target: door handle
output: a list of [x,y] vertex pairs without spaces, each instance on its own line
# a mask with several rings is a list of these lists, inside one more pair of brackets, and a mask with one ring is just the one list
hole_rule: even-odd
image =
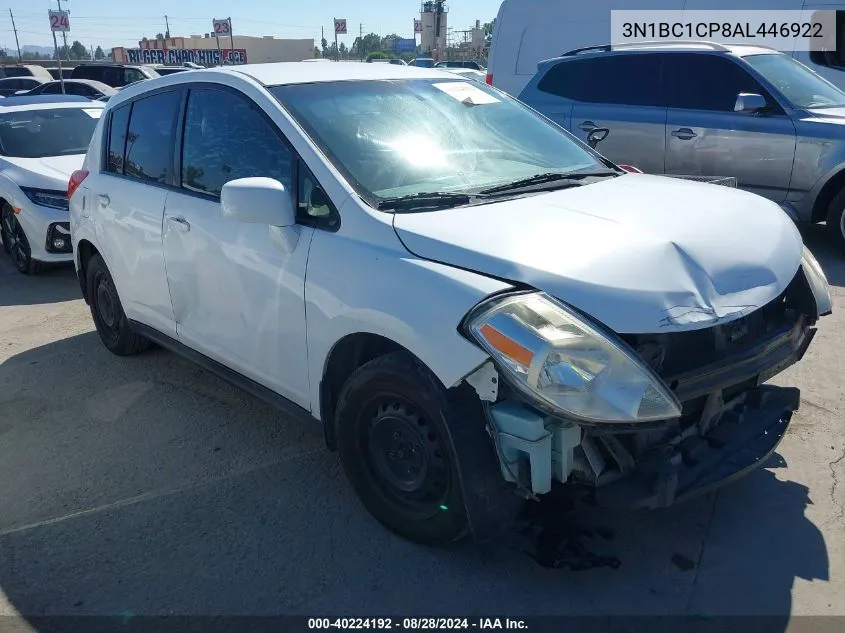
[[98,202],[101,207],[105,207],[109,206],[110,202],[110,199],[108,195],[104,194],[98,194],[97,198]]
[[689,128],[681,128],[671,132],[671,135],[676,138],[683,140],[689,140],[696,137],[698,135]]
[[190,223],[182,216],[167,216],[168,221],[174,223],[177,228],[182,231],[186,232],[190,230]]
[[585,132],[590,132],[597,127],[598,127],[594,122],[590,121],[583,121],[579,126],[579,128]]

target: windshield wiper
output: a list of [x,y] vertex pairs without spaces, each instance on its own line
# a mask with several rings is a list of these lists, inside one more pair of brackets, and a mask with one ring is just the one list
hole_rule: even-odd
[[615,176],[620,175],[616,172],[611,170],[599,170],[601,171],[578,172],[567,173],[557,172],[550,172],[538,174],[533,176],[508,183],[481,190],[479,193],[484,195],[512,191],[520,189],[548,183],[556,183],[555,188],[559,188],[579,186],[583,184],[582,180],[589,177],[602,177]]
[[422,192],[401,196],[384,198],[378,202],[377,208],[381,210],[389,209],[398,210],[427,209],[438,209],[447,208],[464,205],[469,203],[471,199],[471,195],[464,193],[434,192]]

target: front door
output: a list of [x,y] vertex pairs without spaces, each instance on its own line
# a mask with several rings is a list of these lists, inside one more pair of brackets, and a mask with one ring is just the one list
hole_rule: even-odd
[[164,214],[164,251],[169,285],[179,341],[188,346],[307,408],[309,402],[304,293],[306,263],[313,228],[300,226],[296,247],[287,250],[278,238],[279,227],[236,222],[222,218],[219,199],[222,184],[238,178],[263,176],[279,180],[294,196],[293,175],[294,155],[280,133],[255,104],[242,95],[222,88],[202,88],[189,91],[184,127],[179,190],[169,193]]
[[[738,187],[777,201],[785,200],[789,187],[795,151],[796,135],[793,123],[777,102],[746,69],[734,61],[722,56],[703,54],[673,54],[667,66],[669,80],[674,89],[666,121],[666,174],[737,177]],[[769,107],[765,113],[734,112],[739,93],[752,93],[764,96]]]

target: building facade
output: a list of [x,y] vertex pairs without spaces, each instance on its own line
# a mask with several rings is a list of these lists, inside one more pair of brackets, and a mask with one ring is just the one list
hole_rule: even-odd
[[126,63],[157,64],[180,64],[191,62],[206,66],[249,63],[302,61],[313,57],[314,39],[279,39],[272,36],[259,37],[238,35],[216,38],[210,34],[181,37],[146,39],[139,42],[137,48],[118,47],[111,50],[114,61]]
[[443,52],[446,47],[448,7],[442,0],[425,0],[421,6],[420,17],[422,29],[420,36],[420,43],[421,49],[424,54],[435,56],[439,59],[443,57]]

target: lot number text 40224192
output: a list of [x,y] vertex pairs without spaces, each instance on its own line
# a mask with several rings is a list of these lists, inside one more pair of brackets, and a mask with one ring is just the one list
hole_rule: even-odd
[[506,618],[459,618],[425,617],[394,618],[385,617],[359,617],[355,618],[308,618],[308,629],[317,630],[328,630],[332,629],[349,630],[431,630],[435,631],[450,630],[528,630],[525,620]]

